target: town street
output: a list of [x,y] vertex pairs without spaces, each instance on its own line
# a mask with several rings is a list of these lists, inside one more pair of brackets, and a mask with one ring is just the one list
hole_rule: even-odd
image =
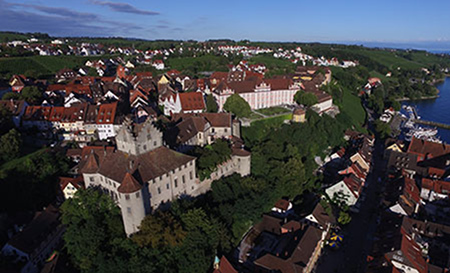
[[378,207],[380,200],[380,194],[383,182],[379,182],[379,177],[384,181],[384,162],[382,158],[384,148],[382,142],[376,141],[374,146],[372,171],[368,174],[366,182],[368,186],[364,189],[363,194],[366,198],[361,205],[360,212],[352,214],[352,220],[350,224],[343,229],[344,241],[340,249],[335,250],[325,247],[324,251],[319,261],[315,272],[320,273],[340,272],[344,273],[355,272],[364,272],[366,264],[366,258],[372,246],[373,240],[373,236],[375,232],[377,224]]

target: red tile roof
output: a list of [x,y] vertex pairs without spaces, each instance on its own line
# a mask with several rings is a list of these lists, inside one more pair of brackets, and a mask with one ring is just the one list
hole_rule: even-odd
[[59,179],[59,183],[61,190],[64,190],[67,186],[69,184],[73,185],[74,187],[78,189],[83,187],[83,177],[80,175],[74,178],[72,177],[60,177]]
[[203,94],[199,92],[189,92],[185,93],[179,93],[179,95],[181,106],[183,111],[189,111],[202,110],[206,109],[205,103],[204,101]]
[[117,107],[117,102],[113,102],[115,103],[108,104],[104,104],[100,105],[99,110],[96,121],[97,124],[112,124],[114,123]]
[[221,256],[223,257],[221,258],[217,269],[214,270],[213,273],[238,273],[238,271],[234,269],[234,268],[230,263],[225,256]]
[[128,172],[126,172],[126,173],[122,181],[122,182],[118,188],[118,190],[120,193],[127,194],[132,193],[138,191],[142,189],[142,185],[133,177],[133,175]]
[[450,145],[441,143],[437,143],[424,140],[413,137],[409,146],[407,152],[410,153],[416,154],[422,157],[422,160],[426,159],[426,157],[429,158],[437,157],[446,154],[450,153]]

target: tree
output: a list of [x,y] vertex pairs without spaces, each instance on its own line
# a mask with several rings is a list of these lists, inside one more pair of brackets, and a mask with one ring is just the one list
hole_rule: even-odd
[[12,121],[12,114],[6,107],[0,106],[0,135],[2,135],[9,131],[9,130],[13,128],[14,125]]
[[20,156],[20,151],[22,142],[20,133],[15,129],[11,129],[9,132],[0,137],[0,153],[1,159],[5,162],[9,161]]
[[338,222],[342,225],[346,225],[351,222],[352,218],[351,217],[347,212],[341,211],[340,211],[338,219]]
[[21,92],[21,98],[29,103],[34,104],[39,104],[43,99],[43,93],[35,86],[27,86],[23,88]]
[[238,118],[249,117],[251,113],[251,109],[248,103],[241,97],[237,94],[233,94],[227,99],[224,105],[224,109],[229,112],[235,114]]
[[374,122],[375,130],[382,139],[384,139],[391,136],[391,129],[390,125],[380,120],[377,120]]
[[104,267],[108,260],[114,259],[121,238],[126,238],[123,228],[119,209],[108,195],[102,193],[96,189],[92,188],[85,190],[79,190],[74,197],[65,201],[61,207],[62,211],[62,222],[66,227],[66,231],[63,237],[68,253],[72,258],[75,265],[83,271],[99,272],[99,268]]
[[17,100],[21,98],[19,97],[21,97],[19,93],[13,92],[8,92],[4,94],[2,98],[4,100],[12,100],[10,99]]
[[215,255],[215,251],[218,245],[219,237],[218,238],[217,226],[213,224],[211,220],[204,211],[204,210],[200,208],[190,210],[182,216],[182,220],[187,232],[187,235],[183,244],[180,250],[177,254],[176,261],[177,259],[178,272],[207,272],[210,267]]
[[218,111],[218,106],[212,94],[208,94],[206,98],[206,102],[207,112],[212,113],[217,113]]
[[162,212],[158,211],[155,215],[149,215],[144,218],[140,226],[140,231],[132,237],[133,241],[137,243],[140,247],[146,246],[150,246],[153,248],[159,248],[169,246],[173,247],[179,245],[184,239],[187,233],[182,229],[181,224],[171,213],[167,212]]
[[302,89],[295,94],[294,99],[297,103],[309,107],[317,103],[318,101],[317,97],[315,94],[303,91]]

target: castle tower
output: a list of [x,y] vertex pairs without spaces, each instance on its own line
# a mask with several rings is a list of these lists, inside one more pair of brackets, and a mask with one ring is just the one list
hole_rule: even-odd
[[120,193],[119,203],[121,208],[121,212],[125,229],[126,234],[129,235],[137,232],[140,225],[146,214],[145,209],[143,191],[142,192],[143,187],[131,173],[127,172],[125,175],[121,184],[118,188],[118,192]]
[[155,149],[163,145],[162,134],[157,128],[153,125],[151,120],[147,120],[147,121],[141,124],[134,124],[131,120],[127,119],[119,130],[116,137],[117,150],[133,155],[140,155]]

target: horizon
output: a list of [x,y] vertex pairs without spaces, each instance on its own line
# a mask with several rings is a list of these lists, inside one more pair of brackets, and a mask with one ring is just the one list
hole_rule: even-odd
[[376,3],[361,3],[351,0],[346,5],[329,0],[325,0],[320,3],[302,3],[287,1],[276,3],[261,1],[257,3],[232,1],[225,4],[208,2],[204,0],[193,2],[176,1],[169,6],[162,3],[149,3],[143,0],[123,1],[84,0],[84,2],[48,0],[44,4],[37,0],[0,0],[0,15],[3,21],[0,31],[29,32],[40,32],[59,37],[118,37],[151,40],[214,40],[220,37],[230,37],[221,39],[279,42],[301,41],[301,43],[329,43],[366,45],[377,44],[382,47],[386,45],[399,45],[403,48],[450,51],[450,34],[444,29],[450,22],[444,11],[450,10],[450,2],[441,0],[432,1],[437,5],[423,5],[417,1],[399,1],[392,3],[386,0],[381,0]]

